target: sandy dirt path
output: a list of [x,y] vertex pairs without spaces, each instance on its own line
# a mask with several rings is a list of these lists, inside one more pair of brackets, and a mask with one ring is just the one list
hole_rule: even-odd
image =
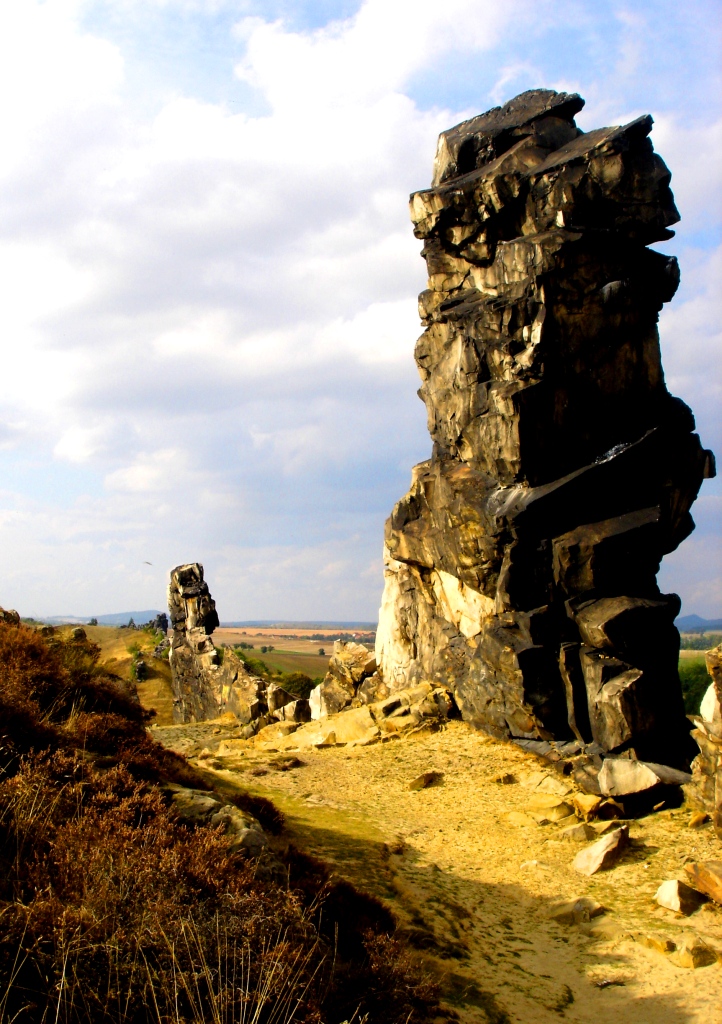
[[[442,981],[445,998],[466,1022],[537,1024],[563,1020],[576,1024],[709,1024],[722,1020],[722,965],[691,970],[675,966],[668,957],[640,943],[640,936],[677,941],[690,931],[722,951],[722,909],[709,905],[687,919],[656,907],[652,897],[662,881],[679,875],[685,859],[720,858],[722,846],[709,827],[688,829],[688,810],[664,811],[631,824],[632,847],[617,867],[587,879],[569,866],[581,846],[561,837],[560,826],[512,823],[508,814],[524,812],[542,764],[518,748],[489,739],[456,721],[441,732],[369,747],[302,751],[300,767],[279,772],[279,754],[251,750],[226,761],[220,776],[275,802],[287,815],[287,839],[336,866],[336,871],[389,903],[410,939]],[[585,895],[596,898],[608,911],[587,925],[561,925],[549,918],[555,903]],[[407,783],[430,768],[445,773],[442,784],[411,792]],[[170,746],[184,737],[184,726],[156,732]],[[195,739],[213,745],[213,729],[207,725],[192,727]],[[511,772],[519,782],[503,786],[493,780]]]

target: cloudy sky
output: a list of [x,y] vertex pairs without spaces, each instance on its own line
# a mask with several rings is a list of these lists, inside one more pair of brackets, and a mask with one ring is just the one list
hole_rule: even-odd
[[[412,353],[419,329],[415,296],[424,286],[424,267],[407,217],[408,192],[428,185],[437,132],[533,86],[580,91],[588,103],[578,120],[584,129],[654,114],[653,142],[670,166],[683,223],[664,249],[680,257],[683,286],[660,323],[668,385],[694,407],[703,443],[722,454],[720,327],[722,127],[719,2],[712,0],[162,0],[4,0],[0,6],[0,315],[3,371],[0,380],[0,604],[28,614],[91,614],[163,606],[167,571],[181,561],[202,560],[222,618],[373,619],[380,601],[382,522],[408,485],[410,467],[431,451]],[[698,532],[663,565],[662,584],[682,594],[685,612],[722,616],[722,486],[707,482],[695,510]]]

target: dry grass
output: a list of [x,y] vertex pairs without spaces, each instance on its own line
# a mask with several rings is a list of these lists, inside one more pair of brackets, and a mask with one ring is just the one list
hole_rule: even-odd
[[[145,728],[148,716],[121,681],[108,676],[99,665],[99,648],[91,642],[41,636],[27,628],[0,624],[0,1019],[37,1024],[88,1022],[176,1024],[206,1021],[216,1024],[332,1024],[365,1018],[383,1024],[427,1021],[435,993],[390,936],[394,923],[351,889],[345,894],[319,866],[291,859],[286,868],[296,881],[293,889],[279,880],[280,865],[260,866],[228,855],[227,839],[215,828],[181,826],[169,808],[161,783],[172,779],[199,787],[204,782],[185,761],[151,742]],[[259,801],[253,810],[279,829],[281,817]]]

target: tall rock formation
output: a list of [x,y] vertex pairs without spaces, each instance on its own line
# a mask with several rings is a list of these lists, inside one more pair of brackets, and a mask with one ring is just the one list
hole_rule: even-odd
[[311,719],[309,702],[273,683],[252,674],[234,650],[225,647],[220,653],[210,637],[220,622],[205,579],[203,566],[197,562],[175,567],[171,572],[168,593],[168,602],[172,628],[171,647],[169,655],[174,697],[174,720],[178,723],[200,722],[231,713],[242,728],[241,737],[247,739],[269,724],[280,721],[295,725]]
[[440,135],[431,188],[411,195],[411,213],[430,277],[418,303],[425,330],[414,351],[433,444],[432,458],[413,468],[411,490],[395,507],[386,525],[386,576],[376,649],[380,675],[392,691],[419,680],[448,684],[465,719],[497,735],[533,740],[576,739],[616,755],[683,764],[691,753],[677,670],[679,598],[660,593],[655,579],[661,560],[695,528],[689,511],[704,477],[714,476],[714,457],[701,446],[690,409],[665,388],[657,329],[658,312],[678,288],[677,260],[648,247],[673,236],[669,229],[679,218],[670,189],[670,173],[650,142],[651,116],[583,134],[573,119],[585,102],[578,95],[535,89]]
[[210,637],[220,622],[205,579],[203,567],[197,562],[176,567],[171,572],[168,593],[168,602],[172,628],[171,647],[169,655],[174,695],[174,720],[179,723],[194,722],[215,718],[230,710],[245,724],[261,716],[266,709],[262,701],[264,682],[248,673],[242,662],[230,651],[225,651],[222,661]]

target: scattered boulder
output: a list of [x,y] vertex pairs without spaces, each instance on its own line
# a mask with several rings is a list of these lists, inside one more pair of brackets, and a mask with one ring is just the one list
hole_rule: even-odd
[[276,684],[270,683],[266,689],[265,696],[268,712],[272,714],[280,709],[296,700],[295,696]]
[[412,791],[418,791],[440,783],[444,777],[444,773],[436,770],[429,770],[415,778],[409,783],[407,788]]
[[602,794],[606,796],[618,797],[641,793],[660,785],[681,786],[691,781],[692,776],[688,773],[660,764],[620,758],[606,758],[599,773],[598,780]]
[[622,826],[602,838],[578,854],[571,865],[575,870],[586,875],[590,876],[600,870],[605,870],[614,866],[619,860],[629,842],[629,832],[627,826]]
[[702,894],[685,883],[677,880],[667,880],[660,885],[654,897],[657,903],[662,907],[687,916],[695,912],[707,898]]
[[577,815],[585,821],[591,820],[597,817],[600,808],[603,802],[601,797],[594,794],[586,793],[575,793],[572,798],[572,804]]
[[560,834],[563,838],[578,842],[588,842],[589,840],[597,838],[597,833],[594,828],[590,825],[582,822],[575,825],[571,825],[564,828]]
[[352,685],[329,674],[319,685],[312,690],[309,699],[312,719],[318,719],[337,714],[345,708],[350,707],[355,695],[355,690]]
[[389,695],[389,688],[378,673],[374,673],[361,681],[356,692],[356,697],[360,702],[365,704],[376,703],[382,700]]
[[[312,717],[316,719],[337,713],[352,704],[365,680],[374,676],[376,672],[376,664],[375,655],[362,644],[336,640],[325,679],[311,692],[310,703]],[[377,676],[373,683],[369,682],[358,702],[367,704],[383,684],[381,679]]]
[[696,935],[689,935],[684,938],[679,946],[670,954],[669,961],[679,967],[693,969],[710,966],[718,962],[719,954],[711,947]]
[[667,955],[675,951],[677,947],[675,942],[667,937],[659,935],[640,932],[634,932],[631,936],[635,942],[664,955]]
[[711,860],[704,862],[695,862],[686,864],[684,870],[688,877],[689,884],[695,889],[709,897],[716,903],[722,905],[722,861],[716,860]]
[[527,810],[533,814],[535,813],[547,821],[554,822],[559,821],[572,815],[573,811],[572,805],[551,794],[536,792],[526,802]]
[[551,918],[561,924],[569,925],[586,923],[604,913],[606,908],[592,897],[584,896],[573,900],[565,901],[554,906],[549,914]]
[[[11,609],[7,610],[0,607],[0,621],[7,625],[20,626],[21,619],[19,613],[15,610]],[[54,632],[53,627],[43,627],[40,631],[42,635],[53,635],[45,632],[45,630],[50,630]]]

